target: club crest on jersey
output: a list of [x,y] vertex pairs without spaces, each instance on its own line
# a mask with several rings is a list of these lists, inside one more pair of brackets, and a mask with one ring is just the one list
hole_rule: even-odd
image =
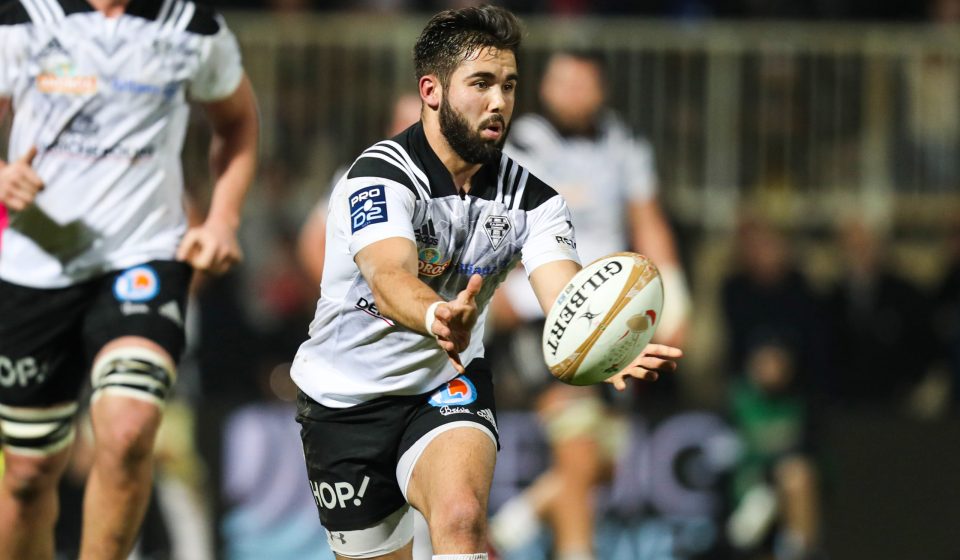
[[387,205],[384,185],[373,185],[359,189],[351,195],[349,201],[351,221],[351,232],[355,233],[369,225],[387,221]]
[[117,277],[113,289],[116,299],[123,302],[142,302],[151,300],[158,294],[160,283],[158,277],[154,269],[146,264],[126,270]]
[[461,375],[442,386],[430,397],[429,404],[435,407],[454,406],[463,406],[473,403],[477,398],[477,390],[471,381],[465,375]]
[[509,220],[506,216],[492,215],[487,217],[484,223],[484,230],[494,250],[498,249],[506,235],[512,227]]
[[431,247],[422,248],[418,253],[418,270],[420,275],[431,277],[435,277],[439,276],[447,269],[450,264],[450,260],[443,261],[443,257],[438,249]]

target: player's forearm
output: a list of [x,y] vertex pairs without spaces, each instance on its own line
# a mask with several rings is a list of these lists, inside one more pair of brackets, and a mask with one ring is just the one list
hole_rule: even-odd
[[438,294],[420,280],[415,273],[399,267],[392,267],[374,273],[369,281],[377,307],[382,315],[402,325],[407,328],[423,334],[433,334],[427,332],[425,325],[425,317],[428,307],[433,303],[442,299]]
[[224,127],[215,134],[211,144],[210,155],[211,168],[216,180],[208,220],[215,220],[236,229],[239,225],[243,204],[256,170],[256,157],[258,132],[256,118],[241,120]]

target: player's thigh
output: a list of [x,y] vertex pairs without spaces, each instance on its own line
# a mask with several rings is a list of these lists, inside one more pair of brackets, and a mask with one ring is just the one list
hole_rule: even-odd
[[413,537],[413,516],[396,480],[396,458],[404,427],[416,404],[415,399],[408,397],[383,398],[351,407],[339,409],[323,406],[302,392],[298,396],[297,420],[300,424],[309,485],[304,486],[304,492],[311,492],[332,550],[344,558],[409,558],[403,555]]
[[73,419],[77,409],[76,400],[84,379],[85,362],[80,331],[83,317],[88,309],[91,291],[89,284],[57,289],[35,289],[0,281],[0,430],[4,435],[4,447],[7,453],[34,456],[54,455],[66,448],[74,438]]
[[496,409],[492,376],[486,361],[478,358],[468,366],[466,374],[458,376],[429,395],[405,434],[397,470],[398,480],[408,500],[429,519],[437,503],[454,504],[458,498],[479,503],[485,511],[499,444],[496,421]]

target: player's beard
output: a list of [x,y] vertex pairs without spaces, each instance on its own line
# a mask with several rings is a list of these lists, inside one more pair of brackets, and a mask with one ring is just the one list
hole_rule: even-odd
[[[453,108],[445,96],[441,102],[439,114],[439,122],[441,131],[451,147],[465,162],[473,164],[485,163],[499,159],[501,152],[509,131],[506,121],[501,115],[494,115],[481,122],[477,129],[472,129],[464,116]],[[481,135],[481,131],[491,124],[497,122],[502,126],[502,134],[498,140],[485,140]]]

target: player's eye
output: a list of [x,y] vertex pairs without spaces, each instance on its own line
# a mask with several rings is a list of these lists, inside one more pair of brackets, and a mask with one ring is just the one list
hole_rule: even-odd
[[480,80],[482,81],[479,81],[474,84],[477,88],[481,89],[485,89],[488,87],[488,83],[486,81]]
[[513,91],[515,88],[516,86],[517,85],[511,82],[507,82],[503,87],[504,91]]

